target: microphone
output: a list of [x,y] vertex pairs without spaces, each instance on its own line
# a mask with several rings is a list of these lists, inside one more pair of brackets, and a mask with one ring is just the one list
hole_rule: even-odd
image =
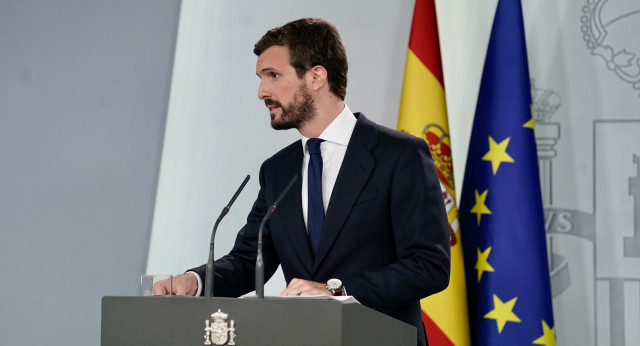
[[224,207],[213,228],[210,243],[209,256],[206,267],[205,295],[203,295],[207,298],[213,297],[214,271],[214,240],[218,225],[222,219],[229,211],[231,206],[234,202],[249,180],[251,175],[247,175],[243,182],[233,196],[228,205]]
[[258,239],[257,256],[255,271],[255,284],[256,298],[263,299],[264,297],[264,266],[262,252],[262,239],[263,229],[264,225],[271,215],[276,209],[278,204],[283,198],[290,189],[299,176],[296,173],[293,177],[280,195],[268,210],[261,223],[259,227]]

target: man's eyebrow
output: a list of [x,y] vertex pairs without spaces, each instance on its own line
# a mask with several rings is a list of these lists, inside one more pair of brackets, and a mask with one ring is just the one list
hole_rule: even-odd
[[271,71],[276,70],[274,67],[272,67],[268,66],[270,67],[265,67],[260,70],[259,72],[263,72],[262,73]]

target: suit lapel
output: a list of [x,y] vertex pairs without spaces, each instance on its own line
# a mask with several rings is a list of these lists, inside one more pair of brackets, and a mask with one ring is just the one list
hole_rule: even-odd
[[[300,261],[308,272],[311,273],[313,266],[313,258],[304,221],[302,214],[301,193],[302,183],[301,171],[303,155],[302,146],[298,143],[285,164],[284,172],[285,172],[280,189],[283,189],[292,177],[297,174],[298,178],[283,201],[289,201],[286,203],[281,203],[278,207],[277,213],[282,220],[281,225],[286,228],[283,236],[291,238],[294,250],[300,258]],[[273,201],[268,201],[268,203],[273,203]],[[277,194],[282,193],[279,190]]]
[[314,263],[314,270],[317,268],[335,240],[352,208],[375,166],[375,160],[371,154],[371,150],[377,142],[377,131],[363,114],[356,113],[358,120],[355,127],[336,181],[326,215],[318,250],[318,255]]

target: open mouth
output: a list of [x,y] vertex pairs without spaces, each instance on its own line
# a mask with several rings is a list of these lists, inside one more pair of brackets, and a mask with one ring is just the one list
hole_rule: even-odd
[[278,108],[281,108],[281,104],[277,101],[269,99],[268,99],[264,101],[267,108],[269,109],[270,113],[271,113]]
[[269,109],[270,113],[271,113],[275,112],[273,111],[281,107],[275,105],[271,105],[266,107]]

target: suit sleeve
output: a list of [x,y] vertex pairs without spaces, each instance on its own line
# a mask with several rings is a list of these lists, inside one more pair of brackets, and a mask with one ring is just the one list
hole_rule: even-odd
[[343,279],[347,291],[365,305],[385,313],[389,313],[412,302],[443,290],[448,286],[450,270],[450,242],[447,218],[438,177],[426,141],[414,137],[407,141],[399,156],[391,180],[389,203],[389,212],[397,257],[397,261],[377,269]]
[[[257,247],[259,226],[267,210],[264,182],[264,163],[259,173],[260,190],[257,198],[247,219],[247,223],[238,233],[233,248],[230,253],[215,261],[214,295],[220,297],[237,297],[253,291],[255,287],[255,269],[257,254]],[[274,274],[279,265],[279,260],[273,246],[270,235],[269,222],[263,228],[263,256],[265,271],[265,283]],[[206,281],[206,264],[189,270],[197,273],[202,279]]]

